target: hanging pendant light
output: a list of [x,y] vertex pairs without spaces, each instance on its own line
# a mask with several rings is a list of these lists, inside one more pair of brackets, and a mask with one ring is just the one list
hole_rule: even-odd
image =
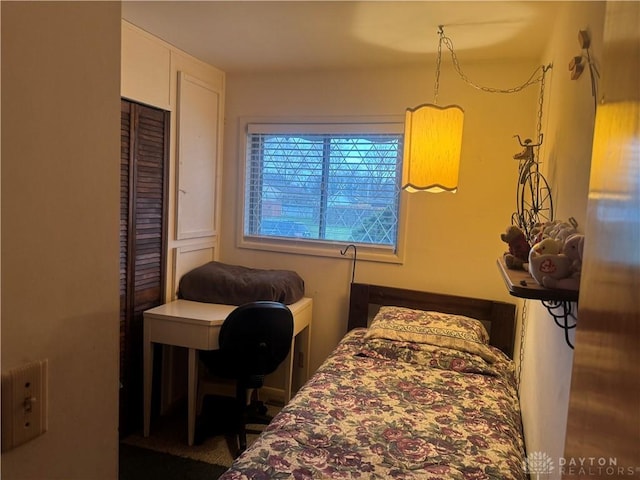
[[462,138],[464,112],[460,106],[452,105],[441,107],[437,105],[441,58],[441,50],[444,34],[442,26],[438,29],[440,37],[436,68],[436,79],[434,91],[434,104],[424,104],[412,109],[408,108],[406,112],[403,160],[403,173],[402,188],[410,192],[425,191],[436,193],[447,191],[453,193],[457,191]]
[[457,189],[463,125],[463,111],[459,106],[453,105],[442,107],[436,105],[426,104],[412,109],[407,109],[405,123],[403,170],[403,188],[409,192],[426,191],[436,193],[446,191],[454,193]]

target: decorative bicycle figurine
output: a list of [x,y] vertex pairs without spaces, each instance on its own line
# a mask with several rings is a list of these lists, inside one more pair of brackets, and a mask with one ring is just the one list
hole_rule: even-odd
[[512,158],[519,160],[519,169],[517,193],[517,211],[512,214],[512,223],[521,228],[526,237],[530,240],[532,229],[537,224],[553,221],[553,204],[551,190],[546,179],[539,171],[539,163],[536,158],[535,149],[542,144],[543,135],[539,134],[539,143],[534,144],[531,139],[521,140],[519,135],[515,135],[519,143],[524,149]]

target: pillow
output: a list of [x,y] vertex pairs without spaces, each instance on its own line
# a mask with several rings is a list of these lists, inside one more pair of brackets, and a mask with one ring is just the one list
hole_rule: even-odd
[[296,272],[287,270],[272,270],[251,268],[238,265],[232,265],[211,261],[192,270],[183,275],[179,283],[178,298],[198,302],[237,305],[260,300],[273,301],[289,304],[299,301],[304,295],[304,281]]
[[391,306],[382,306],[372,321],[365,338],[386,338],[392,340],[406,341],[420,343],[430,343],[431,337],[440,336],[456,339],[461,339],[474,342],[488,344],[489,340],[489,335],[481,322],[472,318],[454,314],[410,309],[405,307]]
[[460,315],[410,309],[405,307],[389,306],[383,306],[375,316],[364,337],[365,341],[376,339],[434,345],[440,347],[449,348],[478,355],[491,363],[497,360],[495,353],[488,346],[489,336],[481,321]]

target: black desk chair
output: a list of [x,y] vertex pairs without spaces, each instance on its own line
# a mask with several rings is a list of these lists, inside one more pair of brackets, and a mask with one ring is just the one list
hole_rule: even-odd
[[248,397],[249,391],[263,386],[265,376],[275,371],[285,359],[290,351],[293,335],[293,315],[287,306],[281,303],[269,301],[256,301],[239,306],[228,315],[220,329],[218,340],[219,350],[200,352],[200,359],[211,375],[234,380],[236,384],[237,431],[239,443],[238,454],[245,450],[247,445],[246,434],[246,425],[251,411],[259,411],[260,415],[253,415],[252,423],[268,423],[271,418],[265,415],[266,409],[254,402],[250,403]]

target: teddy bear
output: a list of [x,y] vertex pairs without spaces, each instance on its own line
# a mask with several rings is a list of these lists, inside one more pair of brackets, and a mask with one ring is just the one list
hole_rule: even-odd
[[507,268],[517,270],[527,269],[526,263],[527,263],[529,255],[530,247],[522,230],[518,226],[512,225],[507,228],[505,232],[501,234],[501,240],[509,245],[509,251],[504,253],[503,257]]
[[584,246],[584,235],[580,234],[572,234],[566,239],[561,253],[570,260],[570,274],[562,278],[557,278],[553,276],[542,276],[542,285],[548,288],[555,288],[571,290],[578,290],[580,285],[580,279]]

